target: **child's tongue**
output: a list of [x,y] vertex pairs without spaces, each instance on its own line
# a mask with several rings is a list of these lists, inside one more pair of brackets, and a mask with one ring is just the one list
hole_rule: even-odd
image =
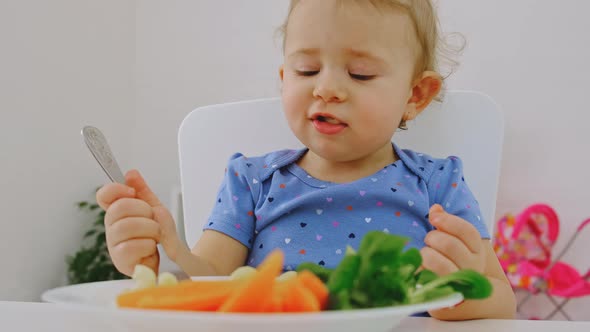
[[322,117],[323,121],[333,124],[340,124],[340,122],[335,119],[328,117]]
[[320,133],[329,135],[336,134],[344,130],[347,126],[346,124],[342,123],[335,119],[326,117],[319,117],[313,121],[314,126]]

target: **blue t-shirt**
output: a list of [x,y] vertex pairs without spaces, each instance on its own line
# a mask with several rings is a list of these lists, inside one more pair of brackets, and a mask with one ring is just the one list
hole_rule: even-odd
[[408,247],[423,248],[425,235],[434,228],[428,221],[429,208],[436,203],[441,204],[446,211],[467,220],[477,228],[483,238],[490,238],[482,218],[478,204],[463,178],[462,163],[459,158],[452,156],[445,159],[436,159],[424,154],[398,148],[393,144],[399,160],[383,168],[372,175],[349,183],[341,184],[323,181],[313,177],[295,163],[307,150],[283,150],[252,158],[237,154],[231,157],[212,212],[204,229],[221,232],[239,241],[249,249],[247,265],[256,266],[273,250],[279,248],[285,253],[285,271],[295,269],[301,262],[313,262],[331,269],[338,265],[344,254],[347,246],[357,249],[366,232],[377,230],[411,238]]

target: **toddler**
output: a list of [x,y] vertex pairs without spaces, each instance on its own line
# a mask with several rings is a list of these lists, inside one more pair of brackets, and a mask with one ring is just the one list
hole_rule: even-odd
[[131,275],[136,264],[144,264],[158,271],[159,255],[156,244],[160,243],[168,256],[190,275],[226,275],[243,265],[257,266],[271,250],[279,248],[285,253],[285,270],[295,269],[299,263],[309,261],[331,268],[339,263],[348,245],[356,249],[364,234],[374,229],[410,237],[409,246],[422,249],[423,267],[442,275],[468,268],[485,274],[494,286],[493,296],[485,300],[465,302],[454,308],[431,311],[431,315],[439,319],[510,318],[516,312],[514,295],[489,242],[490,237],[481,218],[477,201],[470,191],[463,176],[461,159],[454,157],[440,159],[402,148],[391,142],[394,132],[416,117],[440,94],[443,79],[437,72],[438,24],[431,0],[292,0],[283,31],[284,64],[279,69],[284,110],[290,129],[304,145],[305,149],[275,151],[262,156],[248,157],[238,154],[231,156],[210,217],[205,223],[203,235],[192,251],[178,238],[172,218],[136,170],[126,173],[126,184],[107,184],[97,192],[98,204],[107,211],[105,219],[108,248],[115,265],[123,273]]

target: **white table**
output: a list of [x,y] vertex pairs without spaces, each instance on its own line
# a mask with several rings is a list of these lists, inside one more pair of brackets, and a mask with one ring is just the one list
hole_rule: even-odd
[[[23,302],[12,302],[0,301],[0,331],[34,331],[93,332],[114,332],[107,317],[98,317],[90,312],[74,312],[59,305],[45,303]],[[518,331],[533,332],[590,332],[590,322],[546,321],[506,320],[481,320],[458,322],[445,322],[430,318],[420,318],[408,317],[402,321],[401,325],[394,331],[399,332],[421,331],[446,332],[488,332],[514,332]],[[194,331],[200,331],[197,327]],[[371,332],[367,330],[362,332]]]

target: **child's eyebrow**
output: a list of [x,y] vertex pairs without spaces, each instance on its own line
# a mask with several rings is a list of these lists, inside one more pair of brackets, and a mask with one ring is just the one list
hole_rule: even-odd
[[387,62],[382,58],[381,57],[366,51],[359,50],[353,49],[345,49],[345,53],[355,58],[363,58],[371,60],[379,63],[384,64]]
[[[386,64],[386,61],[381,57],[366,51],[349,48],[344,49],[344,53],[354,58],[362,58],[371,60],[376,62],[380,64]],[[288,55],[288,58],[295,57],[301,55],[316,55],[320,53],[320,49],[316,48],[303,48],[295,51]]]
[[316,55],[320,53],[319,49],[315,48],[303,48],[295,51],[288,55],[289,58],[301,55]]

